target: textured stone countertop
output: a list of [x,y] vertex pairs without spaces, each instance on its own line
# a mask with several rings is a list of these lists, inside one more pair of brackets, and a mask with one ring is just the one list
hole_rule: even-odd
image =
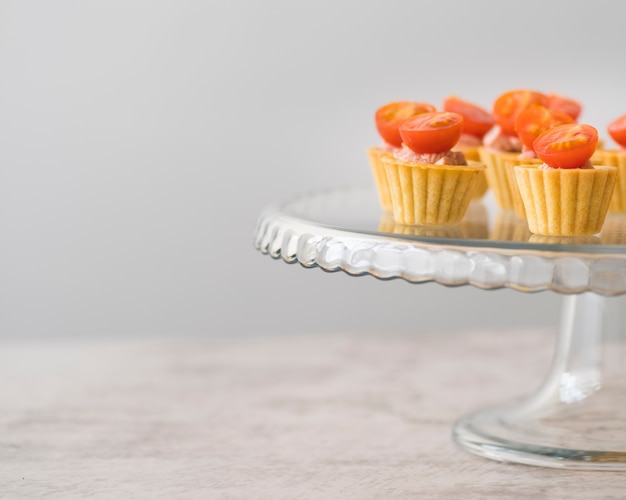
[[544,376],[550,360],[555,334],[545,331],[471,332],[419,335],[374,335],[338,334],[210,339],[117,339],[94,341],[2,342],[0,352],[0,498],[138,498],[259,499],[534,498],[626,498],[626,473],[562,471],[494,462],[462,452],[451,440],[451,427],[458,416],[488,404],[509,401],[532,391]]

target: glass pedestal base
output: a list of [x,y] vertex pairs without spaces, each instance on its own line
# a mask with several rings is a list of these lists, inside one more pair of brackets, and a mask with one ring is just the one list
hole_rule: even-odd
[[463,448],[472,453],[495,460],[559,468],[598,470],[626,470],[626,302],[620,298],[610,298],[591,293],[565,297],[562,323],[554,359],[549,374],[540,388],[528,399],[518,404],[482,410],[461,418],[454,427],[454,439]]
[[389,214],[382,213],[375,190],[370,188],[334,188],[320,193],[301,196],[266,210],[257,222],[254,244],[260,251],[278,259],[331,272],[343,271],[351,275],[370,275],[384,280],[403,279],[411,283],[433,282],[448,286],[470,285],[483,289],[510,288],[524,293],[550,290],[565,294],[564,316],[556,355],[550,372],[541,388],[531,397],[520,404],[480,411],[461,419],[455,426],[454,438],[466,450],[493,459],[564,468],[626,470],[626,302],[620,297],[626,297],[626,214],[609,214],[599,238],[547,238],[531,236],[526,223],[509,211],[497,209],[491,197],[472,203],[461,224],[444,228],[396,225]]

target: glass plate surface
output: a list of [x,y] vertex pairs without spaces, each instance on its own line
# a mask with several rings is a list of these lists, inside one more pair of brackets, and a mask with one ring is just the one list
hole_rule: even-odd
[[318,266],[328,271],[343,271],[355,275],[368,274],[382,279],[401,278],[414,283],[431,281],[454,286],[467,284],[488,289],[507,287],[527,292],[552,290],[563,293],[595,292],[604,295],[626,294],[626,214],[608,214],[602,233],[589,237],[551,237],[534,235],[529,232],[526,222],[516,217],[514,211],[498,209],[489,194],[483,200],[472,202],[464,219],[455,226],[404,226],[395,224],[391,215],[381,211],[374,187],[343,187],[299,196],[264,211],[258,221],[255,233],[255,246],[263,252],[291,263],[298,262],[307,267]]

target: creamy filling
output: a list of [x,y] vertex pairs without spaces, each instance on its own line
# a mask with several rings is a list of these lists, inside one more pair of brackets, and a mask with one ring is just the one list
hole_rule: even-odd
[[482,140],[476,136],[468,134],[462,134],[458,142],[457,141],[457,146],[461,148],[466,147],[476,147],[482,145]]
[[510,136],[502,133],[500,127],[494,126],[485,136],[483,139],[483,145],[491,150],[503,152],[518,152],[522,151],[522,142],[518,137]]
[[535,151],[531,148],[526,147],[528,146],[522,145],[522,151],[519,156],[519,158],[524,159],[536,159],[537,157]]
[[[591,161],[587,160],[584,164],[576,168],[585,169],[594,169],[594,167]],[[554,168],[550,166],[545,163],[544,163],[538,167],[539,169],[546,170],[552,169]]]
[[423,154],[416,153],[403,144],[402,148],[394,151],[394,156],[398,161],[413,163],[422,163],[440,165],[468,165],[464,154],[459,151],[453,151],[451,150],[443,153]]

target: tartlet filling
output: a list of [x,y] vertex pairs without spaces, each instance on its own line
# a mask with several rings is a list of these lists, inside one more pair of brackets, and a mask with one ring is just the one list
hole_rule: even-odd
[[466,134],[462,134],[457,144],[458,147],[477,147],[482,145],[482,140],[478,137],[474,135]]
[[[584,164],[576,168],[583,169],[593,169],[595,168],[590,160],[587,160]],[[552,167],[545,163],[544,163],[537,168],[544,170],[554,169],[554,167]]]
[[401,149],[394,151],[394,156],[398,161],[413,163],[421,163],[439,165],[468,165],[465,156],[462,152],[451,150],[443,153],[419,154],[411,150],[410,148],[403,144]]
[[483,139],[483,145],[489,149],[502,152],[522,152],[522,141],[517,137],[505,135],[498,126],[495,126],[487,133]]

